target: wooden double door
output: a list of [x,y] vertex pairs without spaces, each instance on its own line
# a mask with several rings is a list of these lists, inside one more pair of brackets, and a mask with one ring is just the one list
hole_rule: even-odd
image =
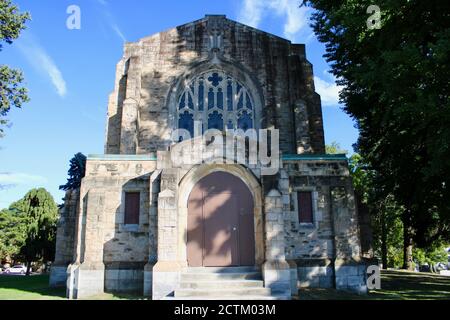
[[249,189],[237,176],[224,172],[214,172],[200,180],[194,187],[188,199],[187,238],[187,255],[188,265],[193,267],[208,266],[250,266],[255,264],[254,210],[253,197]]

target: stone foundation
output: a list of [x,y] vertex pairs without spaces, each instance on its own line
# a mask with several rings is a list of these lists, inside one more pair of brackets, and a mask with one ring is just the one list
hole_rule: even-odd
[[145,265],[143,275],[144,279],[143,284],[143,292],[144,296],[148,297],[152,297],[152,293],[153,289],[152,290],[153,280],[153,269],[154,265],[151,263],[149,263]]
[[179,288],[180,277],[182,268],[178,263],[168,262],[159,262],[153,267],[152,282],[152,300],[159,300],[165,297],[173,295],[175,290]]
[[289,265],[285,262],[273,262],[269,261],[265,262],[262,268],[262,273],[265,287],[271,289],[272,295],[286,296],[291,297],[291,281],[290,270]]
[[332,267],[321,267],[318,266],[314,267],[302,267],[298,268],[299,280],[299,287],[322,288],[333,288],[334,284],[334,272]]
[[105,292],[118,293],[128,293],[140,295],[143,295],[144,283],[144,269],[141,263],[136,266],[136,264],[122,263],[116,263],[106,266],[105,275]]
[[61,287],[66,286],[67,278],[67,266],[59,266],[53,265],[52,267],[51,265],[50,278],[49,283],[50,287]]
[[298,277],[298,288],[334,288],[334,270],[330,260],[324,259],[303,259],[296,261],[297,265]]
[[104,293],[105,279],[105,269],[103,264],[91,265],[83,264],[79,265],[75,264],[69,266],[68,270],[67,289],[67,298],[72,299],[87,298]]
[[336,289],[350,291],[355,292],[361,294],[367,294],[367,273],[366,275],[367,265],[364,263],[355,262],[335,261],[335,267]]

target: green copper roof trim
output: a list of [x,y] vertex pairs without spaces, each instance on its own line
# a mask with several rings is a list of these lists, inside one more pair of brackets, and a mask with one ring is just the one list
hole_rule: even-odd
[[[155,161],[157,160],[156,156],[152,155],[134,155],[112,154],[88,154],[88,160],[99,160],[122,161]],[[281,159],[285,161],[312,160],[335,160],[346,161],[348,160],[345,154],[284,154]]]
[[345,154],[285,154],[283,155],[282,156],[282,160],[286,161],[293,160],[337,160],[346,161],[348,160]]
[[113,154],[91,154],[86,158],[89,160],[99,160],[120,161],[155,161],[157,160],[156,156],[150,155],[133,155]]

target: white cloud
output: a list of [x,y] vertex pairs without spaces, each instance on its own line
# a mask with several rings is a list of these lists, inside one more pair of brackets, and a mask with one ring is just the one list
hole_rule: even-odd
[[243,0],[243,6],[239,13],[239,21],[250,26],[257,28],[261,20],[264,10],[264,0]]
[[284,26],[284,34],[288,39],[292,39],[296,34],[307,27],[308,27],[308,16],[309,12],[308,8],[304,7],[299,7],[299,0],[279,0],[277,1],[271,1],[272,3],[273,9],[277,10],[279,16],[283,16],[284,15],[286,19]]
[[334,81],[330,82],[324,80],[316,76],[314,76],[315,89],[317,93],[321,96],[322,105],[327,106],[335,106],[339,104],[339,93],[341,89],[341,87],[337,85]]
[[111,27],[121,39],[124,42],[126,42],[126,39],[123,33],[116,23],[112,22],[114,23],[111,23]]
[[124,34],[116,22],[115,18],[108,8],[109,4],[106,0],[97,0],[98,3],[104,7],[102,11],[110,27],[123,42],[126,42],[126,38]]
[[39,45],[38,41],[29,33],[23,37],[21,42],[17,42],[17,46],[22,53],[33,67],[36,70],[40,73],[48,77],[51,82],[55,88],[59,96],[64,97],[67,92],[67,88],[66,83],[62,74],[60,70],[45,49]]
[[243,0],[243,5],[239,13],[239,21],[253,27],[258,27],[261,21],[264,16],[274,14],[277,16],[284,18],[284,23],[283,32],[285,37],[291,41],[295,41],[295,37],[303,33],[307,33],[307,37],[311,37],[311,32],[309,29],[309,19],[310,9],[304,6],[300,7],[300,1],[296,0]]
[[47,183],[47,179],[46,178],[41,176],[24,173],[23,173],[2,172],[4,173],[0,173],[0,184],[3,185],[9,186],[20,185],[28,185],[43,184]]

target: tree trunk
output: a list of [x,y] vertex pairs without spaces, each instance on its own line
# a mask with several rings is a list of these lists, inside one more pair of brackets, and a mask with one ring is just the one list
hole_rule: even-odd
[[29,276],[31,273],[31,261],[27,261],[27,267],[26,276]]
[[381,239],[381,243],[382,267],[385,271],[386,270],[388,266],[387,255],[387,239],[386,216],[385,218],[386,213],[382,207],[381,212]]
[[411,209],[407,208],[405,211],[403,219],[403,227],[404,231],[403,234],[404,238],[403,249],[403,269],[409,270],[412,271],[414,270],[413,265],[412,256],[413,244],[412,236],[411,217]]
[[433,273],[438,273],[433,262],[430,261],[429,263],[430,267],[430,272]]

